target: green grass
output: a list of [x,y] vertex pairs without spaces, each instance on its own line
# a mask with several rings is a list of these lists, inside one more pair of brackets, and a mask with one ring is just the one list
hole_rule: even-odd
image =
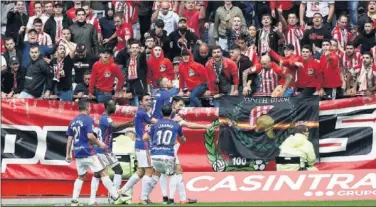
[[[192,205],[174,205],[177,206],[376,206],[376,200],[361,200],[359,201],[312,201],[290,202],[254,202],[232,203],[200,203]],[[59,206],[63,206],[61,205],[3,205],[6,206]],[[165,206],[167,205],[157,204],[153,204],[149,206]],[[142,205],[137,205],[131,204],[133,205],[119,205],[122,206],[140,206]],[[105,206],[115,206],[113,205],[102,205]]]

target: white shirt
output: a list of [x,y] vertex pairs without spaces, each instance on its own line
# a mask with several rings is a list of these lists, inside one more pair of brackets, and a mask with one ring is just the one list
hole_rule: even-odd
[[307,8],[306,9],[306,17],[311,18],[312,18],[315,13],[320,13],[323,17],[328,16],[329,12],[329,4],[334,4],[334,1],[329,1],[323,0],[325,1],[302,1],[302,3],[306,4]]
[[168,15],[163,15],[162,12],[159,12],[157,20],[158,19],[160,19],[164,21],[165,27],[164,25],[164,30],[166,30],[168,36],[171,32],[172,32],[176,30],[178,27],[179,15],[173,11],[170,11],[166,14]]
[[2,56],[1,61],[1,67],[6,66],[7,66],[7,63],[5,58],[3,57],[5,56]]
[[[27,24],[27,29],[31,29],[34,28],[33,25],[34,20],[38,17],[35,15],[31,17],[30,16]],[[42,20],[43,24],[43,26],[44,26],[49,17],[44,14],[42,14],[39,18]]]

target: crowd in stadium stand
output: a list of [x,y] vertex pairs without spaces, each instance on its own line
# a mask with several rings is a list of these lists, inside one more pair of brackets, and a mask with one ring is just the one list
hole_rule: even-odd
[[[325,99],[331,99],[376,94],[376,1],[193,1],[126,1],[122,0],[112,1],[31,1],[1,1],[1,44],[2,62],[1,80],[2,98],[33,98],[56,99],[63,101],[72,101],[85,97],[101,103],[109,99],[115,99],[121,105],[138,105],[138,96],[145,93],[156,94],[159,88],[167,88],[171,94],[186,97],[190,107],[218,106],[217,99],[223,95],[230,95],[286,97],[302,94],[307,96],[318,95]],[[160,80],[163,76],[171,80],[166,84]]]

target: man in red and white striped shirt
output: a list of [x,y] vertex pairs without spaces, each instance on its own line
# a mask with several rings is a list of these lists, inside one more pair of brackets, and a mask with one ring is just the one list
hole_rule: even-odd
[[284,32],[287,43],[288,44],[292,44],[294,47],[294,54],[300,56],[301,54],[301,45],[300,41],[302,40],[304,33],[304,28],[299,26],[297,23],[297,17],[295,13],[292,13],[288,14],[288,16],[287,23],[283,16],[282,9],[278,7],[278,11],[280,22],[282,23],[283,31]]
[[90,6],[90,2],[83,2],[82,5],[82,7],[87,15],[86,21],[88,24],[92,24],[97,32],[98,43],[99,42],[101,42],[103,37],[102,35],[102,31],[100,26],[98,18],[95,16],[93,14],[92,10]]
[[346,49],[344,54],[343,52],[342,55],[340,57],[340,66],[343,70],[344,74],[348,74],[346,73],[348,72],[359,66],[361,67],[362,63],[362,55],[359,51],[355,51],[355,48],[352,42],[348,42],[345,49]]
[[343,51],[348,41],[351,41],[353,37],[352,36],[351,32],[347,30],[348,21],[348,17],[345,15],[341,15],[339,19],[338,20],[337,26],[332,30],[332,38],[338,40],[340,48],[339,46],[339,48],[342,52]]
[[[50,36],[50,35],[46,34],[48,33],[43,32],[43,22],[40,18],[36,18],[35,20],[34,18],[33,26],[36,31],[37,31],[38,35],[37,37],[39,45],[47,46],[52,48],[53,46],[52,40]],[[24,41],[28,41],[28,37],[29,36],[25,35]]]
[[121,12],[123,13],[123,21],[132,25],[138,22],[138,6],[134,3],[136,2],[132,1],[116,0],[117,1],[112,1],[113,7],[114,5],[115,11],[116,13]]
[[255,44],[253,44],[247,47],[248,44],[247,39],[248,39],[246,35],[241,34],[236,41],[237,45],[239,45],[239,46],[241,50],[241,54],[242,54],[248,57],[251,61],[253,65],[259,63],[259,57],[258,57]]

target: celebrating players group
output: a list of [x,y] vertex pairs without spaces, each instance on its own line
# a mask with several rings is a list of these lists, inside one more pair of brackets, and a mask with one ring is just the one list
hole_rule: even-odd
[[[89,205],[96,205],[97,203],[95,199],[100,179],[109,192],[110,198],[110,202],[117,205],[125,203],[132,198],[127,192],[142,178],[141,204],[151,204],[149,196],[156,184],[160,182],[162,191],[164,204],[174,204],[174,196],[177,188],[179,193],[180,203],[185,204],[198,202],[187,198],[184,185],[181,166],[177,154],[180,144],[176,139],[179,135],[181,143],[185,143],[186,139],[183,134],[182,129],[183,126],[193,129],[207,129],[211,125],[201,125],[182,120],[178,113],[184,106],[184,100],[178,96],[173,97],[165,86],[168,86],[169,80],[163,77],[158,80],[159,89],[153,100],[149,94],[145,94],[139,97],[140,104],[135,116],[134,120],[124,123],[114,123],[110,117],[116,110],[116,106],[113,100],[104,102],[105,110],[99,121],[97,130],[94,129],[94,121],[90,116],[90,104],[87,100],[83,99],[79,101],[78,105],[80,113],[71,122],[67,131],[68,140],[66,160],[70,163],[71,159],[72,143],[78,174],[78,178],[75,180],[71,205],[76,206],[80,205],[78,199],[88,166],[94,174],[91,183],[91,193]],[[138,162],[138,169],[129,179],[125,185],[120,189],[123,171],[116,157],[112,152],[112,146],[113,138],[111,132],[121,130],[134,125],[136,134],[135,147],[136,158]],[[107,167],[111,168],[115,173],[113,181],[109,178],[107,171]],[[169,196],[167,192],[167,180],[166,176],[170,176],[169,191]]]

